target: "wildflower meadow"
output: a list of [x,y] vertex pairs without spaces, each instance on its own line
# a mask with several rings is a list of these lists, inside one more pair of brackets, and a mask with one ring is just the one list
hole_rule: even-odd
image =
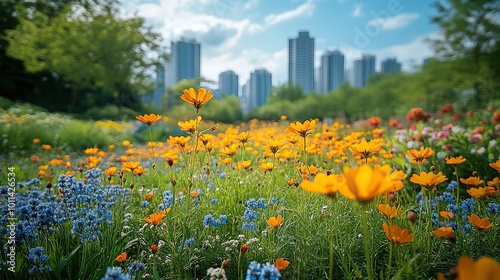
[[[420,108],[413,108],[404,116],[383,121],[375,116],[361,122],[350,124],[334,120],[288,120],[286,115],[276,122],[254,120],[232,125],[207,121],[203,118],[205,106],[212,98],[212,93],[202,88],[185,89],[181,99],[192,106],[192,117],[175,123],[182,133],[161,136],[168,116],[154,113],[139,115],[125,123],[100,121],[91,125],[55,115],[38,118],[30,111],[3,111],[0,116],[0,127],[3,135],[0,198],[0,279],[371,279],[500,279],[500,203],[500,150],[498,142],[500,130],[500,109],[492,107],[461,113],[451,103],[437,112],[427,112]],[[136,142],[133,134],[137,127],[143,127],[145,143]],[[76,148],[63,143],[76,143]]]

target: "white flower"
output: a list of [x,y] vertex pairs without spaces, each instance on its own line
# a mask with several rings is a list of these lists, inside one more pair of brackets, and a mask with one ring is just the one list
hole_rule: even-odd
[[497,141],[494,139],[493,139],[489,141],[489,147],[495,147],[497,145]]
[[458,126],[453,126],[451,130],[453,133],[459,133],[464,131],[464,129]]
[[407,143],[407,147],[408,149],[412,149],[415,148],[416,145],[414,141],[408,141]]
[[437,155],[438,159],[442,160],[445,159],[446,155],[446,153],[442,152],[438,152]]
[[486,151],[487,150],[483,147],[479,147],[481,148],[477,149],[477,154],[479,155],[483,155]]

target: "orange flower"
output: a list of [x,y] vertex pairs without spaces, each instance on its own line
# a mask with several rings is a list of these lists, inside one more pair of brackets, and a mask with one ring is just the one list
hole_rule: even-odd
[[392,208],[390,205],[386,204],[379,204],[377,207],[381,213],[385,215],[387,217],[391,219],[395,217],[397,212],[397,211],[396,207],[392,206]]
[[35,144],[38,144],[42,141],[38,138],[35,138],[31,141]]
[[446,157],[445,160],[447,164],[452,165],[454,166],[459,165],[465,162],[467,160],[461,155],[457,156],[459,157]]
[[127,253],[125,252],[123,252],[115,258],[115,260],[121,263],[125,261],[127,258]]
[[499,172],[500,172],[500,159],[495,162],[491,163],[489,163],[489,166],[495,169]]
[[399,226],[393,225],[390,226],[384,222],[383,227],[386,236],[389,240],[389,241],[393,242],[397,245],[403,244],[405,243],[409,243],[413,241],[413,235],[409,233],[408,229],[406,229],[402,230]]
[[440,211],[440,216],[446,219],[450,219],[454,217],[454,214],[452,212],[446,211]]
[[190,197],[194,199],[200,197],[198,196],[202,193],[198,190],[194,191],[193,190],[190,194]]
[[163,217],[170,211],[170,208],[167,208],[167,210],[163,210],[152,214],[148,217],[145,217],[144,220],[149,223],[153,225],[156,225],[161,222]]
[[316,125],[316,121],[314,120],[308,121],[310,120],[306,120],[303,124],[297,121],[296,123],[292,123],[291,122],[287,129],[295,134],[302,136],[300,137],[305,137],[309,134],[315,129]]
[[468,220],[479,230],[482,230],[490,228],[493,226],[493,222],[492,224],[489,219],[485,218],[481,218],[475,214],[470,215],[472,216],[468,216]]
[[353,155],[358,156],[359,156],[363,159],[367,158],[378,153],[382,147],[383,143],[384,143],[382,139],[375,139],[368,142],[367,141],[363,139],[360,143],[351,145],[349,149]]
[[190,141],[190,137],[178,136],[170,136],[168,140],[167,139],[168,143],[169,143],[173,145],[177,145],[183,148],[184,148],[189,141]]
[[150,126],[156,122],[156,121],[160,120],[162,116],[161,115],[151,114],[143,114],[145,115],[140,115],[136,116],[136,119]]
[[406,154],[407,155],[411,158],[411,163],[414,164],[418,164],[423,163],[434,154],[434,152],[432,148],[428,147],[420,147],[420,149],[419,150],[413,149],[407,151]]
[[453,228],[451,227],[441,227],[435,230],[432,230],[431,233],[438,237],[442,238],[444,237],[448,237],[453,232]]
[[483,197],[486,196],[487,192],[486,193],[486,188],[480,187],[478,188],[471,188],[467,190],[467,193],[472,197],[478,199]]
[[133,169],[133,173],[136,175],[141,176],[145,171],[145,170],[140,164],[137,168]]
[[493,259],[485,256],[480,258],[476,261],[466,256],[462,256],[458,261],[457,267],[458,275],[458,280],[467,280],[471,279],[480,280],[498,280],[500,273],[500,264]]
[[93,155],[97,153],[98,152],[98,148],[96,147],[92,147],[94,148],[88,148],[84,150],[85,154]]
[[484,183],[483,179],[482,181],[478,176],[472,176],[468,178],[467,179],[461,178],[460,177],[460,182],[464,183],[466,185],[476,187]]
[[[342,184],[343,179],[341,176],[333,174],[329,175],[322,173],[318,173],[315,177],[313,182],[306,180],[302,181],[300,185],[305,191],[320,193],[325,195],[331,198],[335,198],[336,193]],[[291,183],[293,184],[293,179]]]
[[339,192],[347,198],[350,199],[354,199],[361,203],[367,203],[377,196],[391,190],[398,184],[402,184],[402,182],[390,180],[388,178],[390,171],[390,165],[378,166],[373,168],[367,165],[362,165],[362,166],[352,169],[348,167],[344,167],[345,180],[345,184],[339,188]]
[[105,172],[108,176],[112,176],[117,170],[117,167],[111,167],[106,169],[105,168]]
[[411,182],[418,184],[423,187],[432,188],[449,179],[440,172],[437,174],[432,173],[434,172],[421,172],[419,175],[413,174],[411,178],[410,179]]
[[240,249],[240,254],[243,255],[248,250],[248,246],[247,244],[243,244]]
[[52,146],[48,144],[43,144],[42,147],[42,149],[47,150],[51,150],[52,148]]
[[381,119],[378,117],[374,116],[372,117],[367,120],[368,124],[372,126],[373,128],[377,128],[381,123]]
[[276,140],[272,140],[268,142],[267,145],[271,152],[271,153],[276,154],[280,148],[284,145],[282,142]]
[[267,224],[272,227],[276,229],[278,228],[281,223],[282,223],[283,219],[282,215],[278,215],[277,217],[271,217],[267,220]]
[[194,88],[184,89],[183,91],[183,95],[181,95],[181,99],[187,103],[191,104],[198,110],[205,104],[213,98],[213,95],[209,89],[208,91],[204,88],[200,87],[197,93]]
[[153,243],[150,247],[152,253],[155,254],[156,253],[158,249],[158,245],[154,244]]
[[149,201],[153,198],[154,194],[155,193],[149,193],[145,195],[144,198]]
[[276,267],[277,267],[280,272],[287,268],[289,266],[289,262],[288,260],[281,258],[277,258],[279,259],[276,259],[274,263]]

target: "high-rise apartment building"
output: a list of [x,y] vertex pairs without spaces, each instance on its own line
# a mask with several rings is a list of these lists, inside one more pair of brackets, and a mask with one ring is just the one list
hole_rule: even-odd
[[353,77],[354,87],[366,87],[368,83],[368,79],[375,74],[375,56],[371,55],[363,55],[361,59],[354,61],[353,73]]
[[288,47],[289,54],[288,83],[299,84],[303,89],[305,94],[308,94],[314,90],[314,48],[314,38],[309,37],[309,32],[305,31],[300,31],[298,37],[289,39],[289,49]]
[[201,48],[200,43],[193,39],[182,38],[181,40],[171,42],[170,59],[167,65],[166,73],[167,77],[166,82],[167,86],[171,86],[184,79],[194,79],[200,77],[200,66]]
[[250,79],[246,90],[250,100],[249,109],[251,110],[255,108],[263,106],[266,104],[272,88],[272,74],[265,69],[257,69],[250,74]]
[[221,95],[224,96],[229,96],[231,95],[238,96],[239,83],[238,81],[239,77],[238,76],[234,71],[229,70],[223,72],[219,74],[219,90]]
[[335,90],[343,83],[346,81],[345,76],[344,55],[340,51],[336,50],[334,51],[326,51],[321,57],[321,62],[319,74],[319,88],[317,88],[318,93],[325,94]]
[[398,62],[396,58],[387,58],[381,62],[381,70],[382,74],[398,73],[401,72],[401,63]]

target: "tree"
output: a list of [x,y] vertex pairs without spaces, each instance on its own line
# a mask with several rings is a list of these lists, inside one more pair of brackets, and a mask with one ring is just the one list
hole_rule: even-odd
[[440,1],[436,1],[434,5],[437,10],[437,15],[432,18],[432,21],[440,26],[442,38],[436,39],[432,41],[436,52],[442,60],[455,62],[454,68],[456,72],[467,73],[468,79],[464,82],[474,90],[476,102],[480,103],[484,101],[486,95],[492,94],[492,88],[498,88],[499,78],[494,76],[498,71],[500,58],[496,56],[494,66],[487,59],[491,53],[498,52],[498,46],[497,41],[500,36],[500,23],[497,18],[500,13],[500,0],[447,0],[445,4]]
[[9,44],[7,52],[11,57],[22,60],[27,71],[34,73],[49,71],[68,82],[69,95],[67,111],[72,112],[86,100],[111,100],[119,107],[124,106],[132,106],[138,103],[140,94],[146,93],[152,89],[153,82],[148,72],[160,59],[164,58],[160,45],[161,39],[160,35],[151,31],[145,24],[144,19],[135,17],[122,20],[118,15],[118,10],[112,6],[105,5],[99,9],[85,2],[85,5],[69,5],[55,17],[51,18],[40,12],[27,13],[19,18],[19,23],[15,29],[7,32]]
[[304,92],[302,88],[299,84],[285,83],[278,86],[272,88],[270,99],[268,103],[272,103],[277,101],[279,102],[282,100],[297,101],[305,97]]

